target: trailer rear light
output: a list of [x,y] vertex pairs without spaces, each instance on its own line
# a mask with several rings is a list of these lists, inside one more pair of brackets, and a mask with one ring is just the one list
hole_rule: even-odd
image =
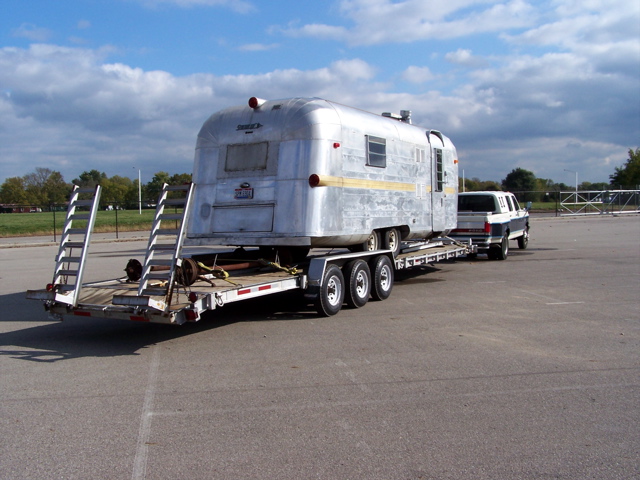
[[488,233],[487,234],[491,232],[491,224],[489,222],[485,222],[484,227],[484,233]]
[[198,297],[198,296],[195,292],[191,292],[188,294],[188,298],[191,303],[195,303],[197,301]]
[[46,285],[46,291],[50,292],[54,290],[54,284],[50,283]]
[[336,149],[340,147],[340,143],[339,142],[335,142],[334,144],[333,142],[333,148]]
[[316,174],[311,174],[313,175],[310,175],[308,180],[309,184],[311,187],[315,187],[319,185],[320,181],[320,177]]
[[255,109],[256,109],[263,105],[266,101],[266,100],[255,97],[251,97],[248,102],[250,108]]

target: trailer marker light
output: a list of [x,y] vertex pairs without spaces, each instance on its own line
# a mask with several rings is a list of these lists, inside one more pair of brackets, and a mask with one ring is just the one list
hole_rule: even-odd
[[339,142],[335,142],[334,144],[333,142],[333,148],[336,149],[340,147],[340,143]]
[[255,97],[251,97],[248,102],[250,108],[255,109],[256,109],[263,105],[266,101],[266,100]]
[[315,187],[319,185],[320,181],[320,177],[316,174],[311,174],[313,175],[310,175],[308,180],[309,184],[311,187]]
[[188,298],[191,303],[195,303],[197,301],[198,297],[198,295],[194,292],[190,292],[188,296]]
[[46,285],[46,291],[50,292],[54,290],[54,284],[50,283]]

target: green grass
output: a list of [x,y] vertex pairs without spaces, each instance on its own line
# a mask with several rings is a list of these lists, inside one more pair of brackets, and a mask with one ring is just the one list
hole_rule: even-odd
[[[20,213],[0,214],[0,237],[29,236],[45,235],[54,234],[54,213],[49,212],[41,213]],[[155,210],[142,210],[142,215],[137,210],[105,211],[98,211],[94,228],[94,232],[116,232],[116,212],[117,214],[117,231],[141,231],[150,229],[154,218]],[[66,212],[55,212],[55,233],[61,233],[64,224]],[[73,226],[82,227],[81,222],[75,221]]]

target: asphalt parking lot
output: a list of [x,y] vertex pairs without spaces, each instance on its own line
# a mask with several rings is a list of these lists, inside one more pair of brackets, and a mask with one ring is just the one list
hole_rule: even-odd
[[[489,261],[483,256],[438,264],[398,275],[391,298],[323,319],[288,295],[226,306],[196,324],[169,326],[100,319],[70,318],[61,323],[49,321],[39,302],[25,300],[26,289],[41,288],[51,279],[56,245],[0,249],[0,478],[6,479],[568,479],[640,479],[640,216],[593,218],[533,218],[529,249],[518,250],[514,241],[507,261]],[[145,241],[97,242],[92,246],[87,281],[120,276],[128,259],[142,256]]]

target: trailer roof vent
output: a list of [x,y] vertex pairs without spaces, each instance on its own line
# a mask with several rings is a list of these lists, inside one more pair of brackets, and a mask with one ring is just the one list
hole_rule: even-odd
[[402,118],[400,115],[388,112],[384,112],[383,111],[382,116],[385,117],[391,118],[397,120],[401,120]]
[[382,115],[384,117],[392,118],[392,119],[404,122],[409,124],[413,123],[411,121],[411,111],[409,110],[401,110],[399,115],[394,113],[387,112],[383,112]]

